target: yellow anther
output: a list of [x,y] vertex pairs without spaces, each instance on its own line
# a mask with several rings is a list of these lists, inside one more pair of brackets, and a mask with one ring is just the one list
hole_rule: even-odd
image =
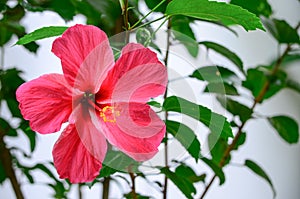
[[105,106],[100,112],[100,117],[102,117],[104,122],[110,122],[115,123],[116,121],[116,117],[120,116],[120,112],[115,110],[115,108],[111,106]]

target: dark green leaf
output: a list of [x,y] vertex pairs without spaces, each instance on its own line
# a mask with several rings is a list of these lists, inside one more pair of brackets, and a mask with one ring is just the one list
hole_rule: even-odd
[[248,70],[246,79],[243,83],[242,85],[247,88],[251,91],[254,97],[258,97],[258,96],[264,87],[268,80],[270,82],[270,86],[269,86],[267,91],[264,96],[263,99],[267,99],[273,96],[274,95],[283,88],[285,87],[286,79],[286,75],[284,72],[278,71],[276,75],[277,76],[270,76],[270,74],[266,73],[265,73],[257,68],[253,68]]
[[192,75],[189,76],[201,80],[211,82],[231,82],[234,80],[239,78],[235,75],[235,73],[228,69],[220,66],[208,66],[204,67],[201,67],[194,71]]
[[0,182],[1,186],[2,184],[6,179],[7,178],[6,173],[3,166],[2,162],[0,160]]
[[233,136],[232,131],[230,125],[224,116],[218,114],[213,112],[209,109],[205,107],[191,102],[179,97],[173,96],[166,98],[163,105],[165,111],[172,111],[184,114],[189,116],[197,120],[198,120],[207,126],[212,132],[225,138],[226,139]]
[[195,194],[196,192],[196,190],[192,182],[188,181],[185,177],[179,176],[175,173],[169,170],[170,169],[165,167],[161,169],[161,173],[165,174],[179,189],[187,198],[192,199],[192,194]]
[[219,96],[218,95],[217,99],[224,108],[234,115],[240,116],[239,117],[242,122],[243,122],[247,121],[252,115],[252,110],[246,106],[240,103],[229,98],[226,98]]
[[229,3],[234,4],[240,6],[257,15],[258,16],[262,15],[266,17],[269,17],[272,13],[272,9],[270,5],[267,1],[268,0],[250,0],[252,1],[246,0],[231,0],[231,2]]
[[289,117],[285,116],[275,116],[268,118],[268,119],[270,123],[277,131],[282,138],[287,142],[291,144],[296,143],[298,142],[299,138],[299,128],[297,122],[293,119]]
[[182,145],[189,153],[195,160],[197,162],[200,156],[200,152],[201,148],[200,147],[200,143],[193,131],[187,126],[181,123],[173,121],[167,120],[166,123],[166,128],[167,132],[171,133]]
[[202,181],[204,182],[206,176],[205,174],[198,176],[192,168],[184,164],[182,164],[178,166],[175,170],[175,174],[182,177],[187,179],[189,181],[193,183],[200,182],[198,181]]
[[206,158],[201,158],[201,160],[209,166],[214,172],[218,177],[220,181],[220,185],[222,185],[225,181],[225,176],[221,168],[211,160],[210,160]]
[[199,44],[201,44],[205,46],[206,48],[211,49],[227,58],[229,60],[236,65],[241,72],[244,73],[243,67],[243,63],[241,59],[233,52],[227,48],[221,45],[214,42],[207,41],[199,42]]
[[30,127],[28,121],[23,120],[20,124],[19,127],[19,129],[21,129],[27,137],[29,139],[31,152],[33,152],[35,150],[36,144],[36,133],[30,129]]
[[245,162],[245,166],[246,166],[256,174],[264,179],[268,182],[272,189],[274,198],[275,198],[276,194],[276,192],[270,179],[264,170],[258,165],[254,162],[250,160],[246,160]]
[[[208,139],[208,143],[210,151],[211,157],[212,155],[212,160],[215,165],[219,165],[228,146],[228,144],[226,140],[217,136],[213,134],[209,134]],[[229,157],[226,161],[226,165],[229,161]]]
[[238,148],[244,144],[246,140],[246,133],[242,133],[239,137],[237,142],[234,148],[232,149],[237,150],[238,150]]
[[204,90],[204,92],[213,93],[221,94],[226,95],[239,95],[239,94],[236,88],[231,84],[229,84],[225,82],[214,82],[212,83],[208,83]]
[[[145,2],[148,8],[152,10],[152,9],[158,5],[161,1],[162,0],[145,0]],[[155,12],[160,12],[164,13],[166,9],[168,2],[166,1],[156,9]]]
[[11,126],[5,119],[1,118],[0,119],[0,129],[2,133],[3,131],[5,135],[10,136],[14,136],[14,137],[18,135],[16,129],[12,128]]
[[260,20],[257,16],[238,6],[222,2],[218,2],[205,0],[172,0],[168,5],[166,10],[166,14],[171,15],[183,15],[200,19],[204,20],[215,21],[220,21],[226,25],[239,25],[243,26],[245,30],[252,30],[259,29],[264,30]]
[[57,13],[64,19],[67,21],[72,20],[75,15],[76,15],[74,6],[72,2],[72,0],[62,0],[64,1],[58,0],[52,0],[50,5],[49,8]]
[[172,17],[172,25],[171,27],[173,31],[172,31],[174,35],[176,40],[180,41],[185,47],[188,51],[193,57],[197,57],[199,51],[199,47],[195,37],[194,33],[191,28],[190,25],[191,20],[187,17],[183,16],[176,16]]
[[300,43],[299,36],[297,30],[290,26],[287,22],[283,20],[274,19],[272,20],[266,19],[263,21],[265,26],[276,40],[280,43]]
[[57,36],[61,35],[68,27],[56,26],[50,26],[48,27],[44,27],[36,30],[26,35],[18,40],[16,44],[21,45],[27,44],[33,41],[35,41],[46,38]]

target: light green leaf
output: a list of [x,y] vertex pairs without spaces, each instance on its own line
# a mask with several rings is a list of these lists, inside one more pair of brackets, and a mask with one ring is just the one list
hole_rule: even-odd
[[207,41],[199,42],[199,44],[201,44],[205,46],[206,48],[211,49],[227,58],[229,60],[236,65],[241,72],[244,73],[243,67],[243,63],[241,59],[233,52],[227,48],[221,45],[214,42]]
[[203,81],[212,82],[231,82],[238,78],[235,73],[228,69],[220,66],[206,66],[204,67],[198,68],[198,69],[194,71],[192,75],[189,76],[195,78],[196,78]]
[[50,26],[48,27],[44,27],[36,30],[24,36],[18,40],[16,44],[20,45],[24,45],[29,43],[33,41],[35,41],[46,38],[57,36],[61,35],[68,27],[58,26]]
[[293,119],[289,117],[285,116],[276,116],[268,118],[268,120],[272,126],[276,129],[280,136],[287,142],[291,144],[296,143],[298,142],[299,138],[299,128],[297,122]]
[[209,109],[205,107],[191,102],[182,98],[174,96],[172,96],[165,99],[163,106],[166,112],[167,111],[171,111],[181,113],[189,116],[201,122],[207,126],[211,131],[211,132],[221,136],[222,137],[226,139],[229,137],[233,137],[232,130],[229,123],[228,122],[224,116],[218,114],[213,112]]
[[218,177],[220,181],[220,185],[222,185],[225,181],[225,176],[221,168],[211,160],[210,160],[206,158],[201,158],[201,160],[211,168]]
[[200,156],[200,143],[193,131],[187,126],[181,123],[174,121],[167,120],[166,123],[166,128],[167,132],[171,133],[182,145],[189,153],[195,160],[197,162]]
[[179,189],[187,198],[192,199],[192,194],[195,194],[196,192],[196,190],[192,182],[189,181],[183,177],[169,170],[171,169],[165,167],[160,169],[161,171],[161,173],[165,174]]
[[217,99],[224,108],[234,115],[240,116],[239,117],[242,122],[243,122],[247,121],[250,117],[251,119],[252,111],[249,107],[248,107],[240,103],[229,98],[226,98],[219,96],[218,95]]
[[245,162],[245,166],[246,166],[255,173],[259,176],[266,180],[268,182],[272,189],[274,198],[275,198],[276,194],[276,192],[270,179],[264,170],[258,165],[254,162],[250,160],[246,160]]
[[232,84],[225,83],[225,82],[216,82],[212,83],[208,83],[204,90],[204,92],[215,93],[225,95],[239,95],[238,91],[237,90]]
[[183,16],[174,16],[172,19],[172,25],[171,27],[173,31],[172,31],[176,39],[182,43],[193,57],[197,57],[199,50],[199,46],[197,41],[196,40],[194,33],[191,28],[190,25],[191,20],[187,17]]
[[274,38],[280,43],[298,43],[299,45],[300,41],[299,36],[297,30],[290,26],[286,21],[282,20],[275,19],[269,20],[271,19],[264,19],[263,22],[265,26],[269,31]]
[[211,21],[219,21],[226,25],[239,25],[243,26],[245,30],[252,30],[259,29],[264,30],[260,20],[256,15],[247,11],[247,10],[235,5],[228,4],[223,2],[210,1],[206,0],[172,0],[168,5],[166,11],[166,15],[182,15],[192,17],[199,19]]

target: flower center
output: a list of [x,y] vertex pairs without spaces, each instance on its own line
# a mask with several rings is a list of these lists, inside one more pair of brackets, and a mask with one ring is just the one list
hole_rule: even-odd
[[120,112],[116,110],[115,109],[113,106],[105,106],[100,112],[100,117],[104,119],[103,120],[104,122],[108,122],[115,123],[116,121],[116,117],[120,116]]

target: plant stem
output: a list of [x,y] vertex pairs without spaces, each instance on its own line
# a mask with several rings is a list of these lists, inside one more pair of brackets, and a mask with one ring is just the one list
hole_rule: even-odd
[[[239,138],[241,135],[244,127],[248,120],[246,120],[239,126],[238,131],[234,138],[232,142],[226,149],[219,164],[219,167],[222,168],[225,164],[226,161],[230,155],[230,153],[235,147]],[[266,82],[258,95],[254,100],[253,104],[251,108],[252,114],[257,104],[261,102],[263,99],[270,86],[270,81],[266,81]],[[289,44],[286,48],[282,55],[279,57],[272,71],[271,70],[271,75],[274,76],[278,71],[284,58],[288,53],[291,49],[291,45]],[[200,197],[200,199],[203,199],[210,188],[212,184],[216,177],[216,175],[214,175],[208,184],[205,188],[204,191]]]
[[[165,57],[164,62],[167,68],[168,64],[169,54],[171,44],[170,40],[171,36],[171,21],[169,17],[168,21],[167,30],[167,40],[166,53]],[[165,163],[165,167],[169,168],[168,161],[168,133],[166,132],[165,136],[164,149]],[[165,199],[167,198],[168,180],[167,176],[165,174],[164,179],[164,184],[163,195],[163,199]],[[165,115],[165,120],[168,120],[168,113],[166,110]],[[167,89],[164,95],[164,99],[168,98],[167,97]]]
[[23,194],[19,183],[16,177],[15,171],[12,164],[12,157],[10,152],[8,148],[7,148],[3,138],[4,138],[5,132],[0,129],[0,160],[4,168],[5,174],[9,179],[11,183],[15,193],[17,199],[24,199],[24,195]]
[[132,171],[130,166],[128,170],[129,172],[130,177],[132,184],[131,188],[132,192],[131,190],[131,195],[133,199],[137,199],[137,195],[135,189],[136,191],[135,184],[135,177],[136,177]]
[[81,199],[83,198],[82,193],[82,189],[81,191],[82,184],[78,184],[78,198]]
[[124,9],[124,13],[123,15],[125,27],[125,43],[127,44],[129,41],[129,32],[130,34],[129,30],[129,26],[128,15],[128,0],[125,0],[124,7],[125,5]]
[[135,27],[145,19],[159,7],[166,1],[168,0],[163,0],[158,4],[149,12],[135,23],[130,29],[133,29]]
[[102,182],[103,186],[102,199],[109,199],[109,195],[110,181],[110,177],[104,177],[104,181]]

